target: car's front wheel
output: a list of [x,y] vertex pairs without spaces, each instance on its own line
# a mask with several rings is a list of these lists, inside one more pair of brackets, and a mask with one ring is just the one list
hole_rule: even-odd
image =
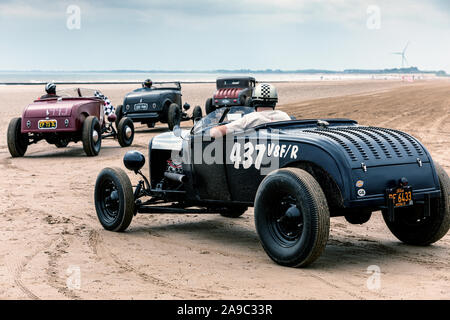
[[133,141],[134,137],[134,124],[132,120],[126,117],[121,119],[118,126],[117,125],[118,133],[118,141],[121,147],[127,147],[131,145]]
[[325,196],[318,182],[307,172],[298,168],[287,168],[274,171],[263,179],[256,193],[254,213],[256,229],[263,247],[266,252],[272,260],[281,265],[292,267],[304,267],[315,261],[322,253],[328,240],[330,223],[330,214]]
[[129,178],[121,168],[106,168],[101,171],[97,178],[95,186],[95,206],[98,218],[103,227],[107,230],[120,232],[126,230],[130,224],[134,215],[135,211],[134,197],[131,183]]
[[431,199],[429,216],[424,215],[424,204],[416,204],[410,207],[396,209],[394,217],[394,221],[391,221],[387,210],[383,210],[383,217],[388,227],[395,237],[407,244],[423,246],[431,244],[441,239],[448,231],[450,227],[450,181],[449,177],[443,168],[439,164],[435,163],[436,171],[440,182],[441,194],[440,198]]
[[85,152],[88,156],[97,156],[101,148],[101,140],[102,140],[100,124],[96,116],[89,116],[83,121],[82,136],[83,148]]
[[172,103],[169,107],[168,112],[168,126],[170,131],[172,131],[175,126],[180,124],[181,118],[181,113],[182,115],[181,109],[176,103]]
[[55,142],[55,146],[58,148],[64,148],[68,146],[69,142],[69,140],[64,139],[60,139],[62,140],[59,140]]
[[28,146],[29,142],[28,135],[21,133],[21,123],[22,119],[20,118],[14,118],[10,121],[7,132],[7,141],[8,149],[12,157],[20,157],[24,156]]

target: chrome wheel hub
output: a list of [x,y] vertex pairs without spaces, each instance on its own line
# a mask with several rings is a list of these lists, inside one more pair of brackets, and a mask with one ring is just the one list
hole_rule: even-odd
[[128,125],[125,129],[125,135],[128,140],[131,136],[132,134],[132,131],[130,127]]
[[97,131],[95,129],[92,134],[93,141],[96,143],[98,142],[99,136]]

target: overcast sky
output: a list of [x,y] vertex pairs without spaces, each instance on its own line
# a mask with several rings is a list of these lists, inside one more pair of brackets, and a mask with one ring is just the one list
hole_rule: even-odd
[[[340,70],[351,68],[388,68],[401,66],[401,57],[392,53],[403,49],[407,42],[411,42],[406,54],[409,63],[422,69],[445,70],[450,73],[450,0],[302,0],[197,0],[187,1],[175,0],[43,1],[0,0],[0,70],[89,70],[124,69],[165,70],[252,69],[306,69],[310,68]],[[80,7],[80,28],[69,29],[66,22],[73,28],[78,20],[66,11],[71,4]]]

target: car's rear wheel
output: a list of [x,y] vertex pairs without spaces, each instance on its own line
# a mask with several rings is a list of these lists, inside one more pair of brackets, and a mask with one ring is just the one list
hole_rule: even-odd
[[182,114],[180,106],[179,107],[176,103],[172,103],[169,107],[168,114],[168,124],[169,130],[171,130],[172,131],[175,126],[180,124],[181,118],[181,114]]
[[424,205],[419,204],[409,207],[396,209],[393,222],[389,217],[388,210],[383,210],[383,217],[388,227],[395,237],[406,244],[425,246],[433,243],[441,239],[448,231],[450,227],[450,181],[449,177],[443,168],[439,164],[435,163],[436,171],[440,182],[441,194],[440,198],[431,199],[430,208],[430,216],[424,216]]
[[210,114],[211,112],[215,111],[216,108],[215,107],[213,104],[213,100],[212,98],[208,98],[206,101],[205,106],[205,110],[206,114]]
[[120,122],[120,121],[123,117],[123,105],[119,105],[119,107],[118,105],[115,112],[116,116],[116,121],[115,119],[116,128],[117,128]]
[[277,170],[265,177],[258,188],[255,200],[255,221],[256,229],[263,247],[270,258],[279,264],[292,267],[304,267],[315,261],[322,253],[326,245],[329,236],[330,216],[326,198],[318,182],[307,172],[298,168],[287,168]]
[[98,218],[103,227],[107,230],[120,232],[126,230],[130,224],[135,213],[134,197],[131,183],[129,178],[121,168],[106,168],[101,171],[97,178],[95,186],[95,205]]
[[252,106],[252,99],[251,97],[247,97],[245,100],[245,101],[244,105],[250,107]]
[[23,157],[27,149],[29,143],[28,134],[23,134],[21,131],[21,123],[22,119],[20,118],[14,118],[10,121],[7,132],[7,143],[9,151],[12,157]]
[[203,114],[202,110],[200,106],[195,106],[193,110],[192,117],[193,122],[202,118]]
[[88,156],[97,156],[101,148],[101,140],[102,140],[100,124],[96,116],[88,116],[84,121],[82,131],[82,136],[83,148],[85,152]]
[[131,145],[133,141],[134,137],[134,124],[132,120],[128,118],[124,117],[126,118],[122,118],[117,127],[118,131],[118,141],[121,147],[127,147]]
[[248,207],[246,206],[230,206],[220,211],[220,215],[224,217],[231,218],[237,218],[241,216],[247,211]]

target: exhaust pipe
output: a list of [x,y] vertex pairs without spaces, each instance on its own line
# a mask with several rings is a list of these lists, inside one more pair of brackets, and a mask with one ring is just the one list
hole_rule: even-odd
[[164,176],[170,180],[177,182],[183,183],[187,182],[188,179],[186,175],[170,172],[164,172]]

